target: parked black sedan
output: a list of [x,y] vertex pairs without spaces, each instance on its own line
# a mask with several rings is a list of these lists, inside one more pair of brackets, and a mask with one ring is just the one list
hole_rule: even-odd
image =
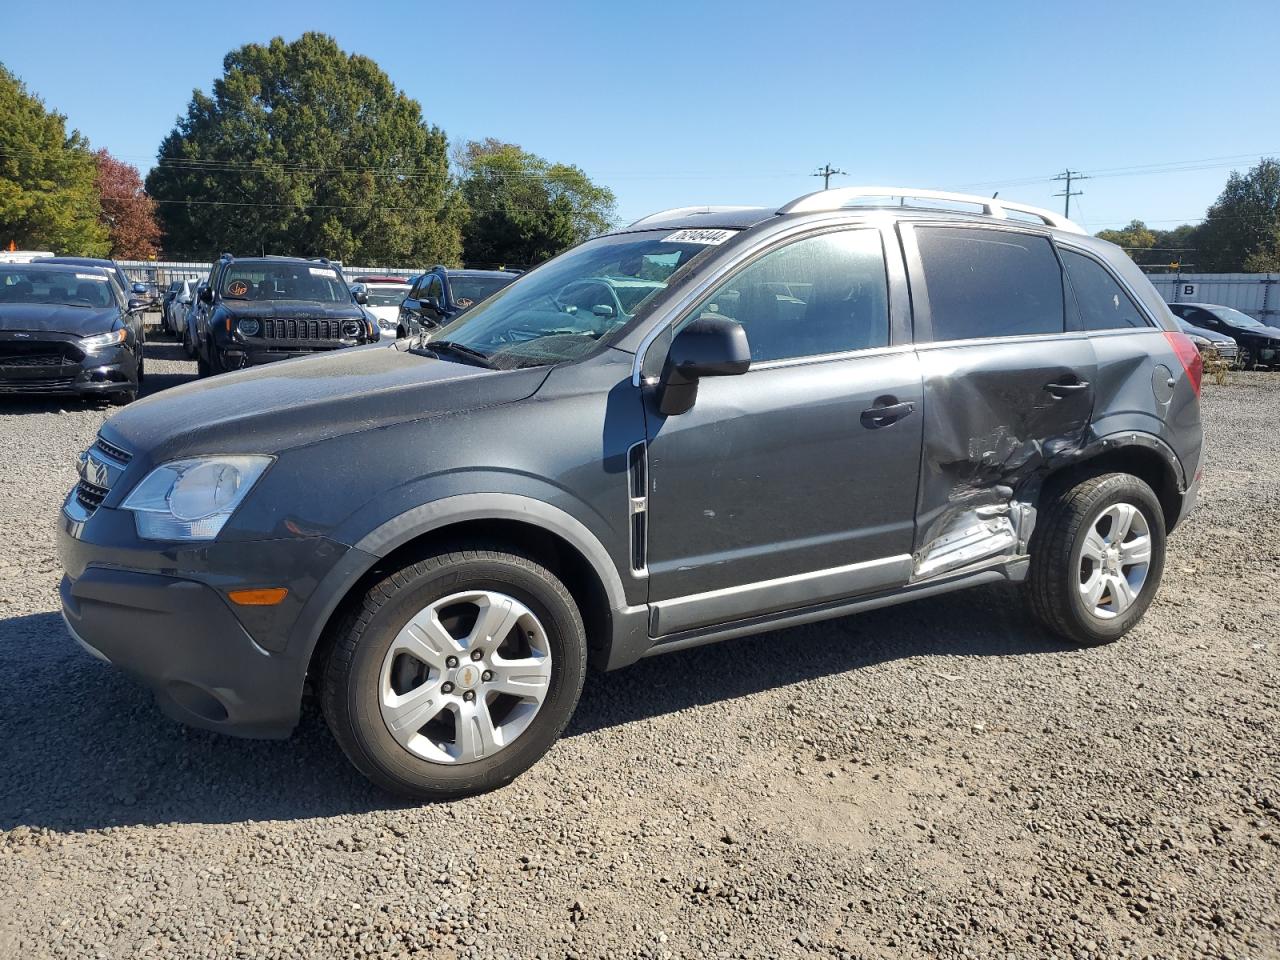
[[1221,305],[1202,303],[1175,303],[1168,306],[1173,313],[1193,326],[1224,334],[1234,339],[1238,346],[1238,366],[1244,369],[1252,369],[1261,364],[1273,369],[1280,365],[1280,328],[1269,326],[1235,309]]
[[0,394],[65,394],[106,397],[119,404],[135,399],[143,373],[143,344],[135,331],[138,302],[127,300],[110,274],[101,268],[37,263],[0,265]]

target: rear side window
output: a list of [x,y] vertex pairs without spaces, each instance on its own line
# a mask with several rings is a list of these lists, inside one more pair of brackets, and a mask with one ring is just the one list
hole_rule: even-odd
[[923,227],[915,230],[923,266],[931,314],[934,341],[1059,333],[1065,330],[1063,285],[1060,265],[1048,238],[996,230],[941,227]]
[[1082,330],[1118,329],[1150,326],[1132,299],[1114,278],[1098,263],[1090,258],[1063,248],[1061,252],[1080,317]]

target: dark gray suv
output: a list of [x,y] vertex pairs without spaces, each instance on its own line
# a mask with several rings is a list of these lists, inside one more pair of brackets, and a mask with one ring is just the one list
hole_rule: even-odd
[[1130,259],[1053,213],[999,201],[913,190],[851,187],[804,196],[780,209],[702,207],[665,211],[577,247],[525,275],[427,340],[342,351],[186,385],[141,401],[108,421],[87,453],[61,518],[62,602],[71,633],[93,653],[144,679],[168,713],[190,724],[250,736],[287,736],[309,680],[350,761],[382,787],[420,799],[459,795],[504,785],[548,751],[575,710],[588,662],[609,670],[661,653],[977,585],[1019,581],[1044,628],[1083,646],[1115,641],[1142,616],[1160,584],[1167,534],[1191,509],[1201,474],[1200,356]]

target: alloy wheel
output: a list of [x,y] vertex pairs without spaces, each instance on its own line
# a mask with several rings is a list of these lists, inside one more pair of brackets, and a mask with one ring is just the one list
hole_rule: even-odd
[[489,758],[515,741],[529,727],[550,692],[552,660],[547,634],[537,616],[521,601],[497,591],[481,590],[453,594],[433,602],[414,615],[397,634],[384,657],[379,676],[379,705],[386,728],[400,745],[419,758],[441,764],[463,764]]
[[1141,510],[1132,504],[1121,502],[1108,506],[1094,521],[1085,534],[1080,557],[1079,576],[1079,590],[1087,610],[1099,619],[1109,619],[1122,615],[1136,601],[1146,582],[1152,555],[1152,541],[1149,525]]

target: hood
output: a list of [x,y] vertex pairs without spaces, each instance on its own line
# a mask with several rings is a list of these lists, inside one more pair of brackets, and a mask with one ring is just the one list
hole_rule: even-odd
[[494,371],[372,345],[338,350],[318,356],[280,362],[184,384],[131,404],[104,424],[102,436],[154,464],[190,454],[222,452],[270,454],[323,439],[428,417],[521,400],[536,392],[550,368]]
[[224,300],[220,301],[220,306],[239,318],[329,319],[364,318],[362,308],[354,302],[329,302],[285,300],[252,301]]
[[119,313],[118,307],[92,308],[51,304],[0,304],[0,332],[21,331],[64,334],[83,337],[112,330]]

